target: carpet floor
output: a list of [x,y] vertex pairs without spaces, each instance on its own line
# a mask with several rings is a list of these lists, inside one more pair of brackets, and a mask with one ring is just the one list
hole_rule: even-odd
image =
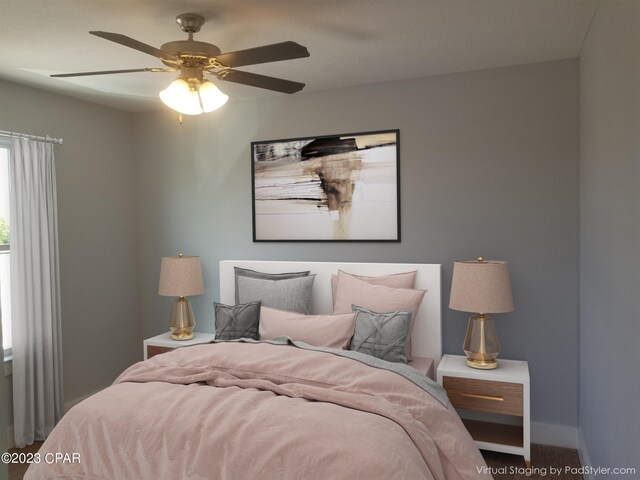
[[527,467],[522,457],[518,456],[486,451],[481,452],[495,480],[532,480],[553,478],[563,480],[582,480],[583,476],[575,470],[581,467],[577,451],[572,449],[532,444],[531,449],[531,466]]
[[[8,480],[22,480],[25,473],[29,465],[30,464],[24,464],[17,463],[13,464],[9,464],[8,473],[9,473]],[[27,454],[34,453],[38,452],[43,442],[35,442],[33,445],[29,445],[22,449],[13,448],[9,449],[9,453],[23,453]]]
[[[566,471],[566,467],[573,468],[581,467],[576,450],[556,447],[537,445],[532,445],[531,451],[532,455],[531,467],[527,468],[522,457],[486,451],[481,451],[495,480],[536,480],[550,477],[562,480],[583,480],[582,475]],[[28,466],[24,464],[10,464],[9,469],[9,480],[22,480]],[[10,449],[9,452],[36,453],[43,442],[37,442],[32,445],[28,446],[23,449]],[[552,474],[551,468],[559,469],[560,474]]]

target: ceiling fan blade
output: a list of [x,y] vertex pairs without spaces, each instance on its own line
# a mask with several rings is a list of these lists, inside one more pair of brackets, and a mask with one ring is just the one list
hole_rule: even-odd
[[228,67],[235,67],[286,60],[306,57],[310,56],[307,48],[293,41],[285,42],[226,53],[220,55],[216,57],[216,61],[222,65]]
[[165,61],[173,62],[177,63],[180,59],[176,56],[158,49],[129,37],[121,34],[101,31],[91,31],[88,33],[114,42],[140,51],[161,59]]
[[292,94],[301,90],[305,87],[306,84],[273,77],[256,74],[237,70],[226,69],[218,72],[209,72],[214,74],[221,80],[266,89],[289,94]]
[[82,72],[75,73],[57,74],[50,75],[50,77],[68,77],[87,76],[100,75],[117,74],[124,73],[147,72],[171,72],[176,71],[172,69],[150,68],[142,68],[140,69],[112,70],[108,71],[104,71]]

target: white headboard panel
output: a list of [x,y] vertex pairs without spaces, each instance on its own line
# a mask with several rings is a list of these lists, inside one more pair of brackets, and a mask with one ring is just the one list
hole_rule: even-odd
[[427,357],[434,359],[434,370],[438,366],[442,353],[441,320],[441,264],[408,264],[374,263],[262,261],[234,261],[226,260],[220,262],[220,295],[221,303],[235,305],[235,283],[234,266],[269,273],[276,273],[307,270],[316,275],[312,297],[312,314],[332,313],[331,275],[340,270],[359,275],[376,276],[417,270],[415,288],[427,290],[415,321],[412,337],[412,349],[414,356]]

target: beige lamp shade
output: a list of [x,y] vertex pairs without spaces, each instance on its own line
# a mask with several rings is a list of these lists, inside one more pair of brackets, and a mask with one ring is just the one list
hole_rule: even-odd
[[479,259],[471,261],[455,261],[454,266],[449,308],[460,311],[478,313],[502,313],[514,311],[513,298],[507,261],[483,260]]
[[183,297],[204,294],[204,289],[200,257],[196,256],[174,256],[161,258],[161,267],[158,294],[164,296]]

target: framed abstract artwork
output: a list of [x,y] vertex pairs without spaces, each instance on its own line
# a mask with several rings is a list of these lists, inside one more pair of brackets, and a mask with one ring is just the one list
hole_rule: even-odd
[[287,241],[400,242],[399,130],[379,131],[252,142],[253,241]]

